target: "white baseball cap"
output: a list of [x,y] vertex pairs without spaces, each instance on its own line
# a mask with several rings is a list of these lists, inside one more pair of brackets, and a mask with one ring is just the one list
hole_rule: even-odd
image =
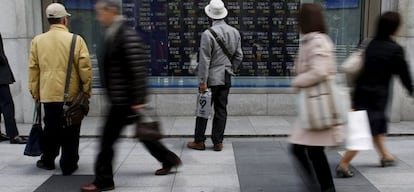
[[213,19],[222,19],[226,17],[228,13],[227,9],[226,9],[222,0],[211,0],[209,4],[205,7],[205,12],[207,16]]
[[63,5],[59,3],[53,3],[49,5],[48,5],[46,9],[46,17],[49,18],[62,18],[67,16],[71,16],[72,15],[68,13]]

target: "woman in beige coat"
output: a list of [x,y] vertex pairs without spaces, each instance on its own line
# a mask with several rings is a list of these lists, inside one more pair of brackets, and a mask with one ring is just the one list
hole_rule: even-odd
[[[298,88],[303,88],[313,86],[323,81],[329,76],[334,75],[336,71],[335,57],[334,50],[334,45],[326,33],[326,28],[321,6],[314,4],[302,4],[299,16],[299,28],[302,35],[299,51],[296,62],[297,75],[292,83],[293,87]],[[292,152],[303,168],[310,177],[314,171],[320,186],[322,192],[333,192],[335,189],[330,169],[324,149],[325,146],[333,146],[338,144],[342,139],[341,129],[337,127],[320,131],[309,131],[302,128],[298,120],[288,141],[292,144]]]

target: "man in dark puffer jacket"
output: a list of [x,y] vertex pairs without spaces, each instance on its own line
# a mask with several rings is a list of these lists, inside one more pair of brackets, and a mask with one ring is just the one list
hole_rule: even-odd
[[[148,60],[148,54],[145,53],[144,46],[140,37],[131,29],[127,27],[124,20],[120,13],[120,1],[112,0],[98,0],[96,5],[97,19],[106,29],[103,53],[99,60],[102,82],[106,89],[110,103],[110,110],[103,131],[103,136],[100,147],[100,151],[95,164],[95,172],[96,176],[95,181],[91,184],[86,185],[81,188],[82,191],[102,191],[114,189],[112,162],[114,155],[113,145],[119,136],[123,127],[132,122],[128,117],[144,107],[147,88],[146,87],[146,67],[145,65]],[[165,175],[169,173],[172,168],[182,164],[178,156],[166,148],[163,144],[158,141],[152,141],[142,140],[143,144],[156,159],[161,162],[163,167],[155,172],[156,175]]]

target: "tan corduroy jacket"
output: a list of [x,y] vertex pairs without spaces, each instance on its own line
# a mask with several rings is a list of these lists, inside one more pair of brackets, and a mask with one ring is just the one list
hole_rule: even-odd
[[[41,103],[56,102],[63,102],[65,84],[70,47],[73,34],[69,32],[66,26],[60,24],[56,24],[51,26],[48,32],[38,35],[32,40],[30,52],[29,75],[29,89],[34,99],[40,100]],[[71,81],[70,84],[68,101],[72,101],[73,97],[81,90],[91,95],[92,69],[89,53],[85,42],[81,36],[78,36],[76,42],[74,57],[74,61],[72,65]]]

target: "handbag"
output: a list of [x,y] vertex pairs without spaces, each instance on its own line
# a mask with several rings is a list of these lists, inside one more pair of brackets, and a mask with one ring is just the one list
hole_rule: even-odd
[[355,111],[349,112],[348,117],[347,131],[346,134],[345,146],[347,150],[354,150],[358,151],[363,150],[369,150],[374,149],[372,136],[369,122],[367,112],[368,111],[362,110],[358,111]]
[[324,130],[337,126],[344,125],[347,121],[347,114],[349,110],[349,96],[347,97],[348,93],[344,89],[340,89],[336,83],[333,78],[329,77],[327,79],[313,86],[305,88],[300,88],[298,95],[299,118],[301,123],[302,128],[312,131]]
[[148,140],[152,141],[153,140],[157,140],[162,139],[163,135],[161,131],[161,123],[157,115],[156,115],[154,110],[148,107],[144,107],[143,109],[139,110],[137,114],[136,115],[138,116],[138,120],[136,124],[136,128],[135,137],[141,140]]
[[358,49],[357,51],[353,52],[350,56],[346,58],[342,65],[342,69],[345,73],[348,83],[353,84],[354,84],[359,75],[362,70],[364,63],[365,52],[364,49]]
[[[72,38],[68,63],[67,68],[67,73],[66,77],[64,93],[64,97],[63,114],[64,118],[65,126],[68,127],[75,125],[80,125],[84,117],[88,114],[89,110],[89,98],[88,94],[82,91],[75,95],[74,99],[70,105],[67,104],[67,100],[68,96],[71,74],[72,70],[72,66],[74,55],[74,47],[75,49],[77,35],[75,33]],[[80,85],[81,90],[82,90],[82,86]]]
[[40,102],[35,104],[34,117],[34,122],[30,131],[30,132],[27,143],[24,150],[24,155],[29,156],[40,156],[42,153],[42,144],[43,130],[41,122],[41,106]]
[[197,117],[201,117],[207,119],[211,116],[212,112],[212,105],[211,107],[212,101],[212,94],[210,89],[207,89],[206,92],[202,93],[198,93],[196,103],[196,109],[195,114]]

